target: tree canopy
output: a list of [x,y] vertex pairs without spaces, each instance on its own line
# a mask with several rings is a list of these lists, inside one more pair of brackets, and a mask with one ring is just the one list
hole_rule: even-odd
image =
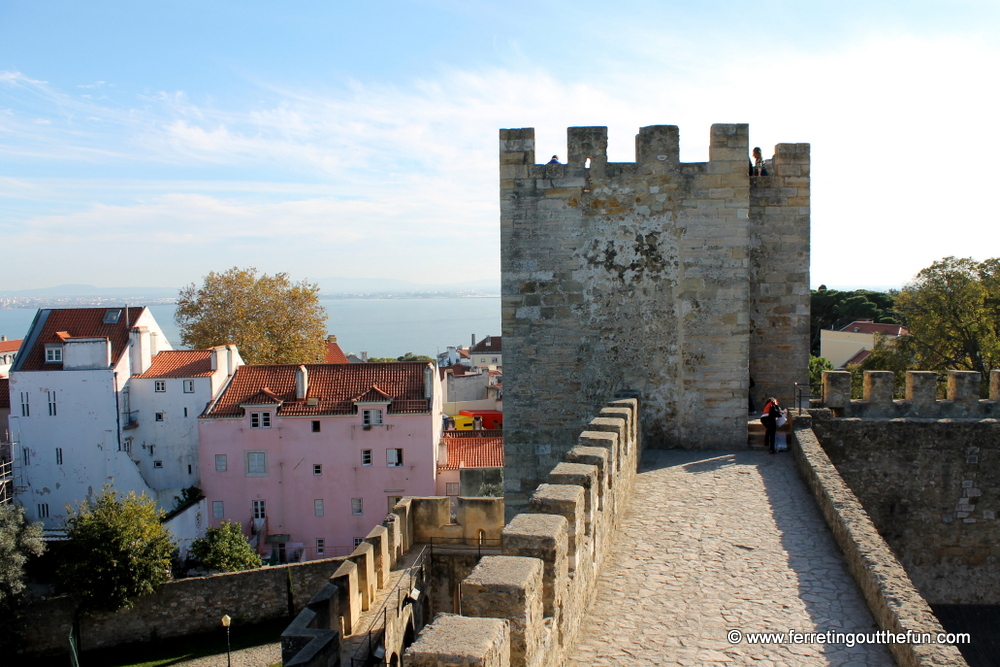
[[287,273],[259,274],[257,268],[233,268],[221,273],[210,272],[199,287],[193,283],[180,290],[175,316],[183,344],[194,349],[227,344],[236,344],[243,359],[248,363],[261,364],[316,363],[325,360],[326,311],[319,303],[319,286],[305,281],[293,283]]
[[46,546],[42,540],[42,523],[29,524],[25,519],[23,509],[12,504],[0,505],[0,608],[6,607],[24,591],[24,567],[30,557],[41,555]]
[[83,502],[77,509],[69,508],[70,514],[67,523],[70,543],[64,551],[66,558],[59,571],[60,581],[68,591],[81,597],[81,608],[113,611],[131,606],[134,598],[152,593],[170,578],[172,555],[176,545],[171,534],[161,523],[163,512],[156,509],[155,502],[144,493],[138,496],[133,492],[121,496],[108,485],[91,500]]
[[978,262],[970,258],[945,257],[919,272],[912,283],[905,286],[896,301],[896,307],[911,335],[902,346],[897,344],[898,352],[907,355],[912,363],[910,367],[931,370],[953,369],[977,371],[988,381],[990,369],[1000,367],[1000,259],[996,258]]
[[262,561],[243,535],[240,523],[223,521],[219,528],[208,527],[205,537],[195,540],[191,546],[191,551],[206,569],[226,572],[242,571],[262,567]]
[[370,358],[367,361],[376,363],[393,362],[422,361],[434,361],[431,357],[424,355],[416,355],[411,352],[408,352],[396,358],[382,358],[378,357]]

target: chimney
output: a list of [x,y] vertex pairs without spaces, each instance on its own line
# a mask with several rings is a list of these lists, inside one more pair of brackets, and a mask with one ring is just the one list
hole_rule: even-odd
[[362,362],[367,362],[368,360],[368,355],[367,351],[361,351],[360,356]]
[[425,398],[429,399],[433,398],[433,378],[434,368],[429,364],[424,371],[424,390]]
[[296,400],[305,400],[308,393],[308,373],[306,368],[304,365],[300,365],[296,372]]
[[327,342],[330,343],[337,343],[337,336],[335,335],[328,335],[327,338]]
[[213,347],[210,352],[210,367],[212,371],[218,370],[218,347]]
[[150,338],[151,356],[155,357],[159,353],[160,349],[160,341],[159,343],[160,335],[156,331],[150,332]]
[[141,374],[147,371],[151,364],[150,335],[147,327],[133,327],[130,331],[130,350],[132,370],[133,375]]
[[6,335],[0,335],[0,342],[7,341],[7,339]]
[[471,336],[471,342],[470,349],[475,346],[476,342],[476,338],[474,332]]

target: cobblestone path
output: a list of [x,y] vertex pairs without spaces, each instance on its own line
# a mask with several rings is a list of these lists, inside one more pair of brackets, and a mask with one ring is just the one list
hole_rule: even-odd
[[606,556],[595,602],[566,665],[667,666],[821,666],[868,667],[894,664],[886,647],[878,645],[796,644],[752,645],[727,641],[727,632],[875,632],[877,628],[826,526],[788,453],[677,451],[647,451],[613,550]]

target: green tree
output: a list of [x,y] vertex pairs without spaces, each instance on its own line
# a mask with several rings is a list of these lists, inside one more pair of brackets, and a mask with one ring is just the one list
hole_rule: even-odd
[[833,365],[827,358],[810,355],[809,362],[809,370],[810,386],[816,386],[822,384],[822,374],[824,370],[833,370]]
[[0,651],[17,649],[23,624],[25,577],[25,566],[30,558],[39,556],[45,551],[45,544],[42,539],[42,523],[28,524],[25,519],[23,509],[10,504],[0,505],[0,618],[4,618],[4,632],[0,634]]
[[369,358],[369,362],[381,363],[392,362],[425,361],[434,361],[431,357],[423,355],[415,355],[411,352],[408,352],[396,358]]
[[80,597],[82,609],[113,611],[131,606],[134,598],[152,593],[170,578],[172,554],[177,545],[161,522],[163,512],[157,509],[154,501],[144,493],[138,496],[133,492],[121,496],[107,484],[93,499],[82,503],[77,509],[68,506],[69,516],[67,523],[70,543],[64,551],[66,557],[59,571],[59,579],[68,591]]
[[208,527],[205,537],[195,540],[191,546],[191,551],[206,569],[227,572],[242,571],[262,567],[262,560],[254,551],[242,533],[241,525],[237,522],[223,521],[219,528]]
[[286,273],[258,275],[257,268],[242,269],[235,267],[222,273],[211,272],[205,277],[201,286],[191,284],[180,290],[175,316],[183,345],[196,349],[226,344],[236,344],[245,362],[257,364],[321,363],[325,358],[326,312],[319,302],[317,285],[304,281],[293,284]]
[[980,262],[967,258],[947,257],[920,271],[913,282],[905,287],[897,299],[896,306],[910,334],[906,349],[920,370],[976,370],[988,382],[990,369],[1000,367],[1000,259],[995,258]]

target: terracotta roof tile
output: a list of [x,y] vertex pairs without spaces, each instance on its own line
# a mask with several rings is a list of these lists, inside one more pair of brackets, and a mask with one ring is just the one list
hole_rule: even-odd
[[846,368],[847,366],[859,364],[864,361],[867,357],[871,355],[871,351],[866,349],[862,349],[848,360],[845,362],[844,367]]
[[240,405],[259,399],[259,392],[269,392],[279,402],[278,415],[291,416],[356,414],[355,400],[374,392],[381,396],[380,401],[390,398],[389,413],[429,413],[429,402],[424,396],[424,370],[432,366],[427,362],[390,362],[357,364],[306,364],[309,384],[306,400],[296,400],[296,372],[300,365],[245,365],[238,368],[228,387],[204,417],[239,417],[244,414]]
[[[41,309],[36,317],[36,322],[46,315],[44,322],[29,351],[22,353],[25,359],[17,358],[18,369],[22,371],[43,370],[58,370],[62,368],[62,363],[45,363],[45,343],[60,342],[68,338],[109,338],[112,348],[112,365],[118,362],[128,343],[130,329],[145,311],[145,307],[128,308],[128,322],[124,316],[126,309],[123,305],[122,315],[116,323],[104,324],[106,312],[117,308],[89,308]],[[34,327],[29,333],[29,339],[34,332]]]
[[0,341],[0,353],[17,352],[22,342],[22,339],[18,339],[16,340],[12,340]]
[[141,378],[187,378],[211,376],[213,372],[211,366],[211,356],[212,350],[175,350],[159,352],[153,359],[151,366],[146,372],[135,377]]
[[[464,431],[466,432],[446,432],[443,437],[447,447],[447,464],[437,466],[439,470],[457,470],[463,468],[502,468],[504,464],[503,439],[502,435],[482,435],[501,433],[497,431]],[[471,433],[473,436],[464,435]],[[459,433],[463,435],[454,435]]]
[[908,330],[904,327],[898,324],[874,323],[869,320],[862,320],[853,322],[839,330],[845,332],[871,334],[878,333],[889,336],[899,336],[908,335]]
[[502,353],[502,336],[488,336],[471,348],[471,353],[475,354]]
[[326,352],[325,363],[345,364],[350,362],[337,342],[328,340],[326,343]]

